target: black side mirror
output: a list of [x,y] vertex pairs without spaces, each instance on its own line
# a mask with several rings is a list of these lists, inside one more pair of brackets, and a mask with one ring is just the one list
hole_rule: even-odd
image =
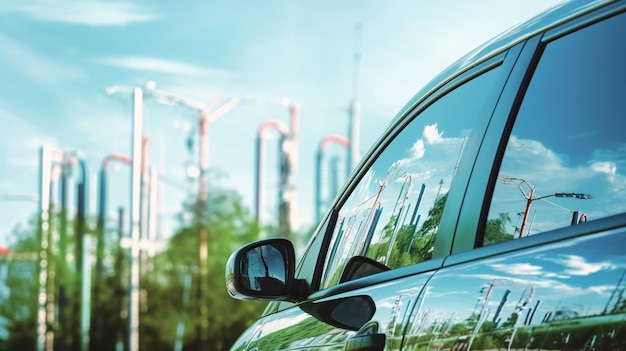
[[232,297],[237,299],[280,300],[286,300],[294,293],[295,255],[292,243],[286,239],[280,238],[273,238],[246,245],[233,253],[227,262],[225,276],[227,290]]

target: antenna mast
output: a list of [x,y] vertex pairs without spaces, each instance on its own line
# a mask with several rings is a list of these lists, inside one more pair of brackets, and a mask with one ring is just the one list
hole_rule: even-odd
[[355,47],[353,59],[354,64],[353,69],[352,96],[349,108],[348,138],[350,142],[350,148],[347,163],[347,176],[349,176],[360,160],[360,153],[359,149],[360,145],[359,137],[360,125],[360,104],[358,101],[358,85],[360,62],[361,55],[360,50],[360,46],[362,27],[362,23],[357,23],[356,28]]

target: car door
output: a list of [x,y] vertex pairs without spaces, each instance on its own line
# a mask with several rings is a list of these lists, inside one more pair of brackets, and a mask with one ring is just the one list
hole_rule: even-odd
[[626,112],[626,47],[626,15],[623,4],[616,4],[557,27],[530,41],[521,57],[532,56],[528,69],[522,65],[513,70],[511,82],[505,89],[482,147],[466,194],[451,255],[429,281],[419,307],[410,313],[405,340],[406,349],[488,350],[492,349],[609,350],[623,349],[626,345],[626,260],[624,248],[626,244],[626,200],[624,193],[626,182],[626,135],[624,131]]
[[[343,191],[312,241],[300,267],[299,279],[307,280],[313,291],[304,302],[275,304],[267,314],[251,328],[236,350],[398,350],[402,348],[404,322],[419,300],[423,288],[434,272],[442,265],[443,259],[451,250],[452,231],[441,229],[440,223],[445,220],[456,220],[459,204],[446,202],[455,183],[466,184],[469,173],[458,168],[460,163],[472,162],[506,79],[523,45],[519,46],[450,76],[427,94],[420,95],[403,110],[365,159],[356,175]],[[458,191],[464,191],[464,186],[457,186]]]

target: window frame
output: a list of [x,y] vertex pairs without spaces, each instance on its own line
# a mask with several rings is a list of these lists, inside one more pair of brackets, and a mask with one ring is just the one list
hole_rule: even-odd
[[459,219],[459,224],[456,231],[457,235],[452,248],[452,254],[471,251],[462,255],[463,259],[452,257],[446,260],[446,265],[493,255],[514,250],[513,248],[522,248],[586,234],[601,230],[607,230],[619,226],[619,220],[626,217],[622,213],[593,221],[598,223],[592,224],[582,223],[578,225],[560,228],[527,238],[481,247],[492,197],[507,143],[513,128],[515,120],[535,70],[547,45],[569,34],[626,11],[626,4],[616,4],[584,15],[578,18],[550,29],[531,38],[527,41],[518,61],[511,74],[511,79],[504,88],[501,104],[498,105],[492,121],[487,129],[484,143],[479,151],[476,166],[477,171],[472,173]]
[[[324,243],[319,253],[314,275],[315,278],[310,289],[311,294],[310,298],[319,298],[394,279],[435,269],[441,267],[445,258],[452,250],[454,231],[462,202],[462,196],[471,172],[467,170],[462,170],[464,164],[474,164],[480,144],[484,136],[484,132],[499,101],[499,97],[495,101],[494,110],[487,116],[482,116],[476,120],[475,131],[481,134],[472,139],[478,142],[468,142],[453,181],[450,186],[449,197],[443,212],[440,228],[437,235],[432,259],[426,261],[380,273],[375,275],[336,285],[320,290],[320,279],[325,268],[324,263],[329,252],[329,244],[335,229],[336,221],[326,229]],[[524,44],[518,44],[509,49],[486,58],[458,72],[432,92],[411,106],[402,111],[399,117],[388,127],[361,162],[330,208],[329,213],[333,213],[335,217],[371,167],[382,153],[403,129],[431,105],[450,92],[476,77],[498,67],[503,70],[504,80],[497,93],[501,95]],[[310,251],[306,254],[316,254]]]

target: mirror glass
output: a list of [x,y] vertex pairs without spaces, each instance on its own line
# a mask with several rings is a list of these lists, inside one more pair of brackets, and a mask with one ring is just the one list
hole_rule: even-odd
[[286,261],[281,251],[271,244],[265,244],[246,251],[241,261],[241,267],[242,283],[244,287],[252,291],[261,292],[277,292],[284,291],[286,287]]

